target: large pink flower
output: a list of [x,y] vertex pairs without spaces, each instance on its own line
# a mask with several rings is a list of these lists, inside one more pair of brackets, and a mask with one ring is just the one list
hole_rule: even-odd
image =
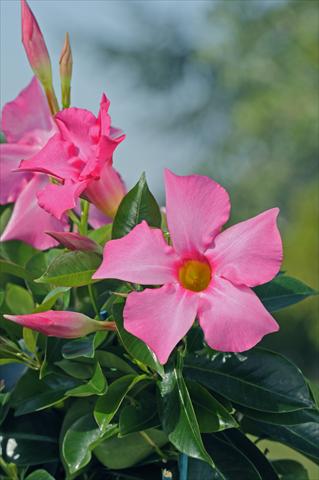
[[159,288],[147,288],[143,291],[129,293],[124,310],[124,325],[127,330],[145,342],[156,354],[161,363],[165,363],[173,349],[191,327],[197,316],[204,333],[206,341],[212,348],[222,351],[240,352],[250,349],[260,341],[264,335],[278,330],[278,325],[250,288],[269,281],[278,273],[282,259],[282,243],[276,224],[278,209],[272,209],[221,232],[221,227],[229,219],[230,203],[228,194],[220,185],[207,177],[195,175],[180,177],[167,170],[165,171],[167,220],[173,246],[168,246],[160,229],[151,229],[145,221],[138,225],[125,237],[107,243],[104,250],[103,262],[92,278],[113,278],[146,285],[163,285]]
[[0,144],[0,204],[15,202],[12,216],[1,237],[2,241],[15,239],[24,241],[39,249],[47,249],[57,244],[57,242],[44,233],[48,230],[64,231],[68,226],[64,218],[61,222],[42,209],[38,204],[36,195],[48,182],[45,176],[15,171],[18,167],[21,160],[32,156],[42,148],[56,131],[56,127],[50,114],[46,99],[37,80],[33,78],[29,85],[12,102],[8,103],[3,107],[1,128],[5,135],[8,143]]
[[56,178],[59,183],[47,185],[38,195],[39,205],[60,220],[67,210],[75,207],[80,196],[84,196],[93,203],[108,217],[112,217],[125,193],[125,187],[119,175],[112,167],[112,156],[116,147],[125,137],[120,130],[111,127],[111,119],[108,113],[109,102],[104,94],[101,101],[99,114],[97,118],[88,110],[76,108],[68,108],[58,113],[55,117],[57,128],[57,132],[39,152],[30,158],[22,162],[20,166],[21,171],[41,172]]

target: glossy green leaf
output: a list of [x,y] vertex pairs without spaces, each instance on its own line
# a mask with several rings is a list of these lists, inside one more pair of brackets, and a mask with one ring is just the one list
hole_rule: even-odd
[[97,362],[92,378],[87,382],[82,385],[73,388],[67,391],[67,395],[70,396],[83,397],[93,395],[101,395],[105,392],[107,387],[107,383],[100,366]]
[[308,409],[298,410],[293,412],[283,413],[273,413],[261,412],[256,410],[248,409],[244,407],[239,406],[238,410],[246,416],[253,419],[261,421],[267,423],[278,425],[295,425],[303,423],[314,422],[319,422],[319,411],[315,409]]
[[23,337],[26,348],[32,353],[36,353],[37,349],[37,344],[38,332],[32,330],[28,328],[24,327],[23,330]]
[[120,414],[119,425],[120,436],[124,436],[132,433],[137,432],[151,428],[160,427],[160,422],[157,413],[157,407],[155,399],[151,395],[147,395],[143,400],[143,396],[140,402],[137,402],[133,405],[128,405],[122,409]]
[[72,251],[60,255],[53,259],[46,271],[41,277],[36,280],[39,283],[49,283],[58,286],[73,287],[87,285],[93,282],[92,276],[99,266],[101,262],[101,257],[99,254],[92,252]]
[[239,354],[218,353],[211,357],[189,355],[185,362],[185,377],[198,382],[224,396],[228,399],[243,406],[254,409],[269,412],[288,412],[314,406],[308,387],[299,369],[284,357],[276,353],[260,348],[255,349]]
[[123,326],[123,315],[124,301],[114,303],[113,308],[113,314],[117,327],[117,332],[120,339],[123,345],[130,355],[141,363],[150,367],[161,375],[163,375],[164,371],[163,367],[158,361],[154,353],[149,349],[147,345],[136,337],[125,330]]
[[317,463],[319,463],[319,422],[311,422],[294,425],[272,425],[267,423],[251,420],[246,417],[242,422],[244,430],[254,435],[263,436],[272,440],[283,443],[292,448],[298,451]]
[[72,377],[82,380],[86,380],[92,377],[94,370],[94,366],[93,362],[91,363],[85,363],[78,361],[69,360],[63,359],[55,362],[55,366],[56,365],[66,373]]
[[9,274],[25,280],[32,280],[32,276],[25,269],[25,268],[19,265],[7,260],[0,259],[0,272],[3,274]]
[[132,374],[130,374],[121,377],[113,382],[109,387],[105,395],[97,400],[94,411],[94,416],[96,421],[101,429],[105,429],[108,424],[110,423],[128,392],[131,390],[136,383],[147,378],[145,375],[136,376]]
[[95,358],[100,362],[101,367],[106,368],[128,374],[136,374],[136,372],[127,362],[117,355],[111,352],[99,350],[96,350]]
[[107,224],[97,229],[93,230],[90,231],[88,235],[89,237],[100,245],[104,246],[106,242],[110,240],[112,236],[112,224]]
[[62,444],[62,455],[70,473],[73,474],[82,468],[90,462],[92,450],[98,445],[102,438],[107,438],[117,433],[117,425],[110,425],[103,431],[98,427],[91,413],[88,414],[77,419],[65,433]]
[[201,433],[208,433],[220,431],[225,429],[237,427],[238,425],[234,417],[203,387],[200,384],[190,381],[186,383],[190,395]]
[[76,358],[81,357],[93,358],[95,350],[94,343],[94,339],[96,335],[92,334],[85,337],[80,338],[69,341],[64,344],[62,348],[62,354],[65,359],[72,359]]
[[219,434],[204,434],[203,437],[205,447],[214,460],[215,465],[212,469],[208,464],[196,459],[190,458],[188,464],[187,480],[263,480],[252,462],[239,450],[227,441]]
[[285,460],[274,460],[272,463],[275,469],[279,475],[280,480],[315,480],[313,479],[309,479],[308,473],[305,467],[300,463],[294,460],[289,459]]
[[7,305],[12,313],[16,315],[21,315],[25,314],[32,313],[34,309],[34,304],[33,299],[30,293],[24,288],[18,285],[11,284],[7,284],[5,299]]
[[24,479],[27,480],[55,480],[54,477],[49,474],[46,470],[40,469],[33,472]]
[[202,440],[199,427],[191,400],[186,386],[178,368],[169,368],[159,385],[161,397],[161,416],[163,428],[172,444],[181,452],[191,457],[202,460],[213,466],[213,461],[205,449]]
[[144,460],[152,454],[157,453],[154,447],[154,443],[159,448],[166,444],[168,440],[166,435],[161,430],[151,429],[144,432],[133,433],[122,438],[114,437],[100,443],[94,451],[94,454],[102,464],[111,469],[117,470],[118,469],[128,468]]
[[133,229],[133,228],[144,220],[146,220],[149,226],[160,228],[161,226],[161,215],[159,207],[154,197],[148,187],[144,173],[143,173],[138,183],[127,194],[123,199],[118,209],[113,223],[112,232],[112,238],[115,239],[123,237]]
[[299,302],[310,296],[317,295],[318,292],[305,284],[301,281],[283,274],[276,277],[271,281],[254,289],[257,294],[267,309],[271,312],[279,310]]

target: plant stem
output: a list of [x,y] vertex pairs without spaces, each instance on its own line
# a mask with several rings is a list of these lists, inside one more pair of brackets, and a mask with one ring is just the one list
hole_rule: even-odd
[[98,318],[100,319],[100,316],[98,308],[96,302],[92,286],[91,284],[88,284],[88,290],[91,303],[95,313]]
[[144,438],[147,443],[152,446],[157,453],[162,459],[162,460],[166,462],[167,460],[166,456],[165,455],[155,442],[153,441],[145,431],[139,431],[140,435]]
[[79,218],[77,216],[72,210],[68,210],[68,215],[70,219],[73,223],[74,224],[78,226],[79,226],[80,222]]
[[86,235],[88,230],[88,217],[90,205],[88,201],[82,199],[81,202],[82,209],[81,212],[81,217],[79,227],[79,233],[83,235]]

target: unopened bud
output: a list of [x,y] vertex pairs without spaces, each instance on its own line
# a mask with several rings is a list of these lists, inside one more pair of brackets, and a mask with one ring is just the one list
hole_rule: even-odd
[[100,330],[116,330],[115,323],[113,322],[105,322],[94,320],[81,313],[66,311],[57,311],[49,310],[49,311],[38,313],[22,315],[3,315],[7,319],[23,326],[39,332],[47,336],[52,336],[62,338],[78,338]]
[[52,69],[48,51],[43,36],[36,19],[26,1],[27,0],[21,0],[22,39],[23,44],[30,64],[35,74],[40,81],[44,88],[52,114],[55,114],[59,109],[52,82]]
[[70,101],[71,83],[73,62],[72,53],[69,39],[69,35],[70,34],[66,33],[65,40],[62,50],[59,62],[60,66],[61,93],[62,95],[62,104],[63,108],[68,108],[70,105]]

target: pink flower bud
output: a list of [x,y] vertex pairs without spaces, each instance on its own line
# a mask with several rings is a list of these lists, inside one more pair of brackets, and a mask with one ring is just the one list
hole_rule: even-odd
[[51,310],[39,313],[23,315],[4,315],[5,318],[23,326],[39,332],[45,335],[63,338],[77,338],[101,330],[110,330],[114,331],[116,328],[114,322],[104,322],[94,320],[81,313],[65,311],[56,311]]
[[62,245],[70,250],[90,251],[98,253],[102,253],[102,248],[93,240],[87,237],[81,235],[75,232],[58,232],[60,231],[55,232],[51,231],[46,233],[56,240]]
[[70,97],[71,85],[72,71],[73,61],[71,48],[69,39],[69,35],[70,34],[66,33],[65,40],[62,50],[59,62],[60,66],[61,94],[62,92],[62,104],[63,108],[68,108],[70,105]]
[[43,36],[36,19],[26,1],[27,0],[21,0],[22,30],[22,41],[30,64],[34,72],[44,87],[48,100],[51,111],[54,114],[59,110],[52,83],[52,70],[49,55]]
[[101,211],[110,218],[114,217],[121,201],[126,193],[125,185],[117,171],[110,165],[106,164],[102,169],[100,178],[91,182],[84,192],[84,196]]

